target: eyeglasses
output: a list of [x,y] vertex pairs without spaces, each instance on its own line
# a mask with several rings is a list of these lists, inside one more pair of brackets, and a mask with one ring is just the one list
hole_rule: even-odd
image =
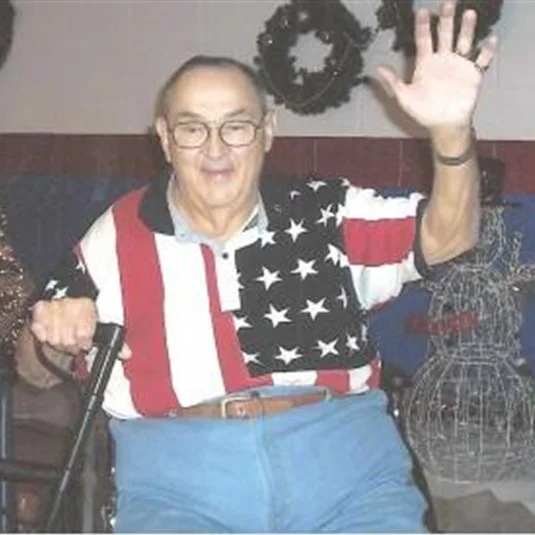
[[[265,114],[258,124],[252,121],[246,120],[229,120],[225,121],[218,126],[217,130],[219,137],[227,146],[234,147],[241,147],[249,145],[255,140],[257,134],[257,130],[263,126]],[[189,121],[178,123],[169,130],[176,146],[180,148],[199,148],[206,142],[210,134],[211,127],[206,123],[199,121]]]

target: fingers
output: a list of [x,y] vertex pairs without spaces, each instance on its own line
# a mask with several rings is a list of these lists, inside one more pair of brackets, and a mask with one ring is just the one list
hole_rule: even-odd
[[[456,2],[453,0],[446,0],[441,3],[438,27],[438,38],[437,51],[440,53],[451,52],[453,46],[455,19],[455,8]],[[433,53],[433,43],[431,29],[431,17],[428,9],[420,9],[416,12],[415,23],[415,43],[418,56],[421,60],[426,56]],[[467,20],[468,25],[465,29],[465,37],[469,37],[469,41],[467,51],[471,49],[474,28],[472,28],[472,36],[469,36],[471,21]],[[475,11],[471,13],[475,16]]]
[[453,44],[454,27],[455,1],[444,1],[440,7],[440,15],[438,27],[438,52],[442,53],[451,52]]
[[497,50],[498,46],[498,38],[494,35],[488,38],[483,44],[477,57],[474,64],[479,71],[483,73],[488,69]]
[[399,78],[396,73],[390,66],[380,65],[376,71],[377,76],[376,78],[377,80],[389,96],[393,97],[396,96],[399,86],[402,82]]
[[91,348],[98,317],[95,304],[92,300],[84,298],[66,298],[50,301],[39,301],[34,307],[32,313],[31,331],[40,342],[51,346],[59,350],[74,353]]
[[131,350],[127,344],[125,343],[121,349],[118,356],[119,359],[124,360],[131,358],[132,354]]
[[471,9],[463,11],[459,31],[456,42],[454,44],[456,2],[453,0],[446,0],[441,3],[438,30],[438,53],[445,53],[454,51],[459,55],[467,59],[472,59],[472,52],[477,21],[477,12]]
[[417,54],[420,58],[433,54],[433,45],[430,24],[430,14],[428,10],[424,9],[420,9],[416,11],[415,22],[415,42]]
[[[481,75],[488,69],[496,52],[498,44],[498,40],[496,36],[489,37],[484,43],[475,58],[473,49],[475,34],[477,23],[477,14],[473,9],[468,9],[463,12],[457,40],[453,48],[455,53],[468,60],[473,60],[473,65]],[[454,26],[455,2],[451,0],[447,0],[442,3],[441,8],[439,26],[439,52],[445,52],[450,51],[452,47],[452,41],[454,33]]]
[[461,25],[455,48],[455,52],[468,59],[472,59],[472,50],[474,42],[474,38],[477,21],[477,13],[473,10],[467,10],[463,12]]

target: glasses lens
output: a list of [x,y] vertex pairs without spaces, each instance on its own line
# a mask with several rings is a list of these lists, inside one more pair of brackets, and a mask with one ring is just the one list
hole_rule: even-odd
[[228,121],[223,123],[221,127],[220,134],[223,141],[230,146],[241,146],[250,144],[254,140],[256,132],[256,127],[253,123],[246,121]]
[[200,122],[187,122],[185,123],[178,123],[173,129],[173,137],[177,146],[187,148],[193,148],[201,146],[205,141],[208,134],[208,130],[207,126]]

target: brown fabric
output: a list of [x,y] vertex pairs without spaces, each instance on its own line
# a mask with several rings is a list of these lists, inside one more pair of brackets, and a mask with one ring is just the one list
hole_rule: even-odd
[[535,516],[529,509],[519,502],[503,502],[497,499],[490,490],[470,495],[452,499],[433,498],[433,505],[438,531],[448,533],[535,533]]
[[[45,463],[60,468],[65,460],[71,437],[70,430],[38,421],[24,422],[18,421],[15,430],[15,440],[17,448],[17,459]],[[101,412],[97,417],[93,427],[94,453],[91,466],[94,471],[95,482],[97,486],[93,498],[95,502],[95,511],[101,511],[106,506],[110,506],[110,498],[113,494],[113,485],[110,477],[111,463],[110,457],[111,447],[108,431],[107,417]],[[15,484],[17,516],[17,532],[25,533],[34,532],[39,526],[47,512],[46,508],[51,496],[52,486],[48,485],[29,482]],[[105,519],[99,516],[95,520],[95,532],[99,533],[110,531],[105,523]]]
[[[34,288],[34,284],[29,275],[16,257],[10,243],[7,233],[7,222],[6,217],[0,204],[0,368],[5,369],[11,369],[19,335],[24,324],[28,310],[29,298]],[[15,497],[19,531],[30,531],[39,511],[39,506],[48,489],[43,486],[39,488],[31,488],[30,484],[15,484]],[[31,460],[19,456],[23,454],[24,444],[32,445],[33,450],[48,455],[54,455],[54,447],[43,442],[35,436],[26,436],[21,441],[21,429],[15,422],[14,429],[14,454],[17,459]],[[59,444],[57,440],[52,442]]]
[[[21,330],[16,346],[15,355],[15,361],[18,374],[23,379],[29,384],[39,389],[49,389],[54,387],[61,383],[62,379],[56,373],[45,367],[40,361],[37,352],[36,342],[27,324]],[[53,366],[59,368],[66,373],[70,371],[73,361],[73,356],[56,350],[48,346],[42,346],[43,358],[47,359]]]
[[[60,468],[65,452],[70,434],[69,430],[46,423],[35,420],[33,421],[15,421],[14,432],[15,459],[43,463]],[[39,521],[44,513],[44,508],[51,495],[52,487],[46,484],[29,482],[15,483],[15,497],[17,517],[17,530],[23,532],[30,532],[35,530],[38,526]]]
[[65,382],[46,390],[34,387],[18,379],[13,388],[13,416],[14,420],[21,423],[26,422],[39,422],[61,428],[67,429],[72,427],[80,406],[80,389],[72,383]]
[[38,528],[39,523],[43,510],[43,505],[49,493],[49,489],[26,483],[21,483],[16,485],[16,500],[17,532],[32,532]]
[[[13,434],[14,456],[16,460],[42,463],[59,468],[64,460],[74,422],[80,408],[81,401],[74,384],[64,383],[45,390],[36,388],[20,380],[13,387],[13,407],[14,425]],[[30,532],[35,530],[44,512],[44,507],[50,496],[51,486],[42,483],[24,482],[15,484],[15,496],[18,526],[17,532]]]
[[262,398],[258,396],[249,396],[241,398],[237,396],[225,398],[220,403],[206,403],[184,408],[176,409],[170,412],[169,416],[173,417],[200,418],[220,418],[247,419],[270,415],[290,410],[294,408],[323,401],[327,399],[330,394],[324,391],[318,392],[311,392],[300,395],[292,396],[281,396],[266,398]]

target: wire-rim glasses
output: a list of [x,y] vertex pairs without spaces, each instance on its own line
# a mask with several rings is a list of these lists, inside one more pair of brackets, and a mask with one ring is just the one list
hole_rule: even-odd
[[252,144],[256,138],[257,132],[264,125],[265,113],[258,124],[251,120],[229,119],[223,122],[218,126],[213,127],[206,123],[201,121],[185,121],[179,122],[169,129],[174,143],[177,147],[189,149],[199,148],[205,144],[209,137],[212,129],[215,128],[221,141],[230,147],[243,147]]

